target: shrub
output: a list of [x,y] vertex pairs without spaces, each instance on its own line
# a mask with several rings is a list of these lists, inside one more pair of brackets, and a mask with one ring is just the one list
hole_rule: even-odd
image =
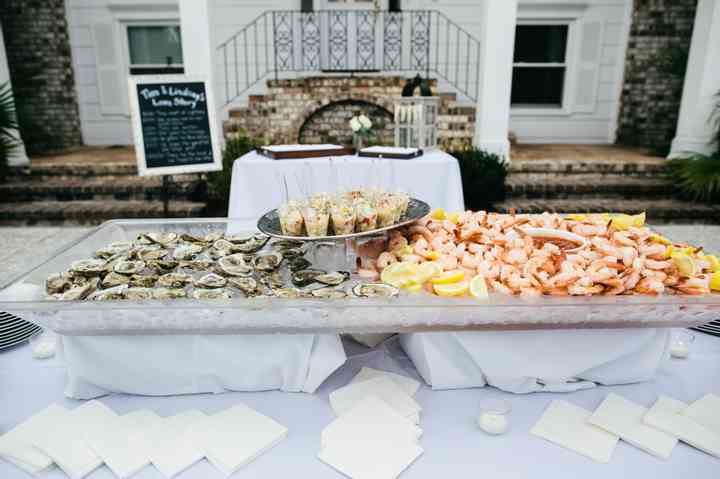
[[9,82],[0,85],[0,180],[4,179],[8,172],[9,156],[17,149],[19,144],[17,139],[15,130],[18,128],[17,116],[12,93]]
[[263,144],[260,140],[249,137],[243,130],[226,140],[225,148],[222,156],[223,170],[215,172],[209,173],[207,178],[208,188],[208,200],[214,213],[223,216],[227,215],[227,210],[230,194],[230,189],[232,177],[232,169],[234,161],[250,151]]
[[467,209],[478,210],[492,210],[495,203],[505,200],[505,181],[508,174],[508,167],[504,158],[498,155],[474,148],[450,153],[458,160],[461,172],[465,204]]

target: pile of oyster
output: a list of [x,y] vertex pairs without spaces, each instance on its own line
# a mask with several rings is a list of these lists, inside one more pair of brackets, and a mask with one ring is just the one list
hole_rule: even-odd
[[60,300],[135,300],[189,298],[198,299],[229,299],[238,294],[247,297],[313,298],[342,299],[352,294],[359,297],[391,297],[399,294],[396,288],[381,283],[357,284],[348,290],[345,284],[350,278],[350,272],[316,270],[306,258],[305,243],[282,240],[269,241],[269,237],[259,233],[248,235],[227,235],[220,233],[211,233],[203,235],[179,234],[173,232],[141,233],[132,241],[115,242],[94,252],[96,257],[73,262],[68,271],[51,275],[46,281],[46,290],[50,298]]

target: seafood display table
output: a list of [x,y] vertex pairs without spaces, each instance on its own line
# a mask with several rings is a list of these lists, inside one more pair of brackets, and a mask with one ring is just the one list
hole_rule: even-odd
[[[640,404],[651,405],[660,393],[685,401],[694,400],[708,392],[720,393],[720,339],[698,333],[688,360],[666,360],[654,381],[624,386],[604,387],[564,394],[509,395],[490,388],[467,390],[433,391],[423,385],[416,396],[423,409],[421,423],[424,433],[419,442],[426,452],[402,474],[401,479],[485,476],[503,478],[604,479],[610,477],[652,477],[656,479],[673,479],[690,474],[695,479],[717,478],[719,460],[683,444],[677,446],[669,461],[660,460],[623,442],[619,444],[610,463],[599,464],[530,434],[529,430],[553,399],[563,399],[592,411],[612,391]],[[317,479],[340,479],[345,477],[316,459],[320,446],[320,431],[335,418],[327,398],[328,393],[347,383],[363,365],[380,368],[385,365],[378,357],[382,352],[354,356],[313,395],[275,392],[213,394],[166,397],[148,397],[113,394],[100,400],[119,413],[146,408],[166,416],[195,408],[207,413],[214,413],[241,402],[285,425],[290,430],[287,439],[233,476],[241,478],[310,477]],[[44,361],[32,360],[30,347],[24,346],[0,354],[0,431],[4,431],[54,402],[73,409],[82,403],[62,396],[66,371],[58,358]],[[479,430],[475,422],[481,400],[499,397],[507,400],[512,406],[509,432],[501,436],[489,436]],[[180,475],[178,479],[219,479],[226,477],[203,460]],[[28,479],[29,475],[6,462],[0,461],[0,476],[4,479]],[[151,466],[132,476],[137,479],[162,479],[162,475]],[[87,479],[110,479],[115,476],[104,466],[89,475]],[[41,476],[47,479],[58,479],[67,477],[56,468]]]
[[452,211],[464,211],[464,204],[459,166],[455,158],[441,150],[428,151],[421,157],[408,160],[376,159],[353,156],[333,157],[332,164],[329,157],[285,160],[274,160],[251,151],[234,162],[229,207],[229,217],[254,221],[270,209],[283,203],[280,175],[287,176],[290,198],[303,196],[295,180],[297,174],[301,175],[310,165],[313,178],[301,177],[313,182],[302,186],[309,190],[322,191],[331,188],[333,184],[348,187],[377,183],[388,190],[401,189],[435,207],[442,207]]

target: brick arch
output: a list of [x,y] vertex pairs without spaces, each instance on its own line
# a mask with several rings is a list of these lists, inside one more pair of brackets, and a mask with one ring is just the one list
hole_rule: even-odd
[[[393,136],[392,128],[393,116],[391,112],[393,101],[368,95],[355,95],[351,98],[321,101],[319,106],[315,104],[307,108],[300,117],[302,119],[293,136],[299,142],[330,142],[350,144],[352,136],[348,123],[351,117],[358,114],[367,114],[375,123],[374,128],[377,132],[378,140],[391,145]],[[318,122],[323,122],[329,131],[324,134],[312,131],[318,129]],[[337,109],[337,114],[326,117],[328,113],[335,112]]]

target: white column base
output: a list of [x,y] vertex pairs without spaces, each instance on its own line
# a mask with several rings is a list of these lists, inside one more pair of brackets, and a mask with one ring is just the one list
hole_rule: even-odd
[[705,138],[678,137],[673,140],[670,154],[668,155],[668,159],[684,158],[696,153],[705,154],[710,154],[716,151],[716,147]]
[[505,158],[508,163],[510,162],[510,144],[509,140],[505,139],[496,140],[494,139],[486,139],[480,138],[475,145],[479,149],[486,151],[490,153],[493,153]]

